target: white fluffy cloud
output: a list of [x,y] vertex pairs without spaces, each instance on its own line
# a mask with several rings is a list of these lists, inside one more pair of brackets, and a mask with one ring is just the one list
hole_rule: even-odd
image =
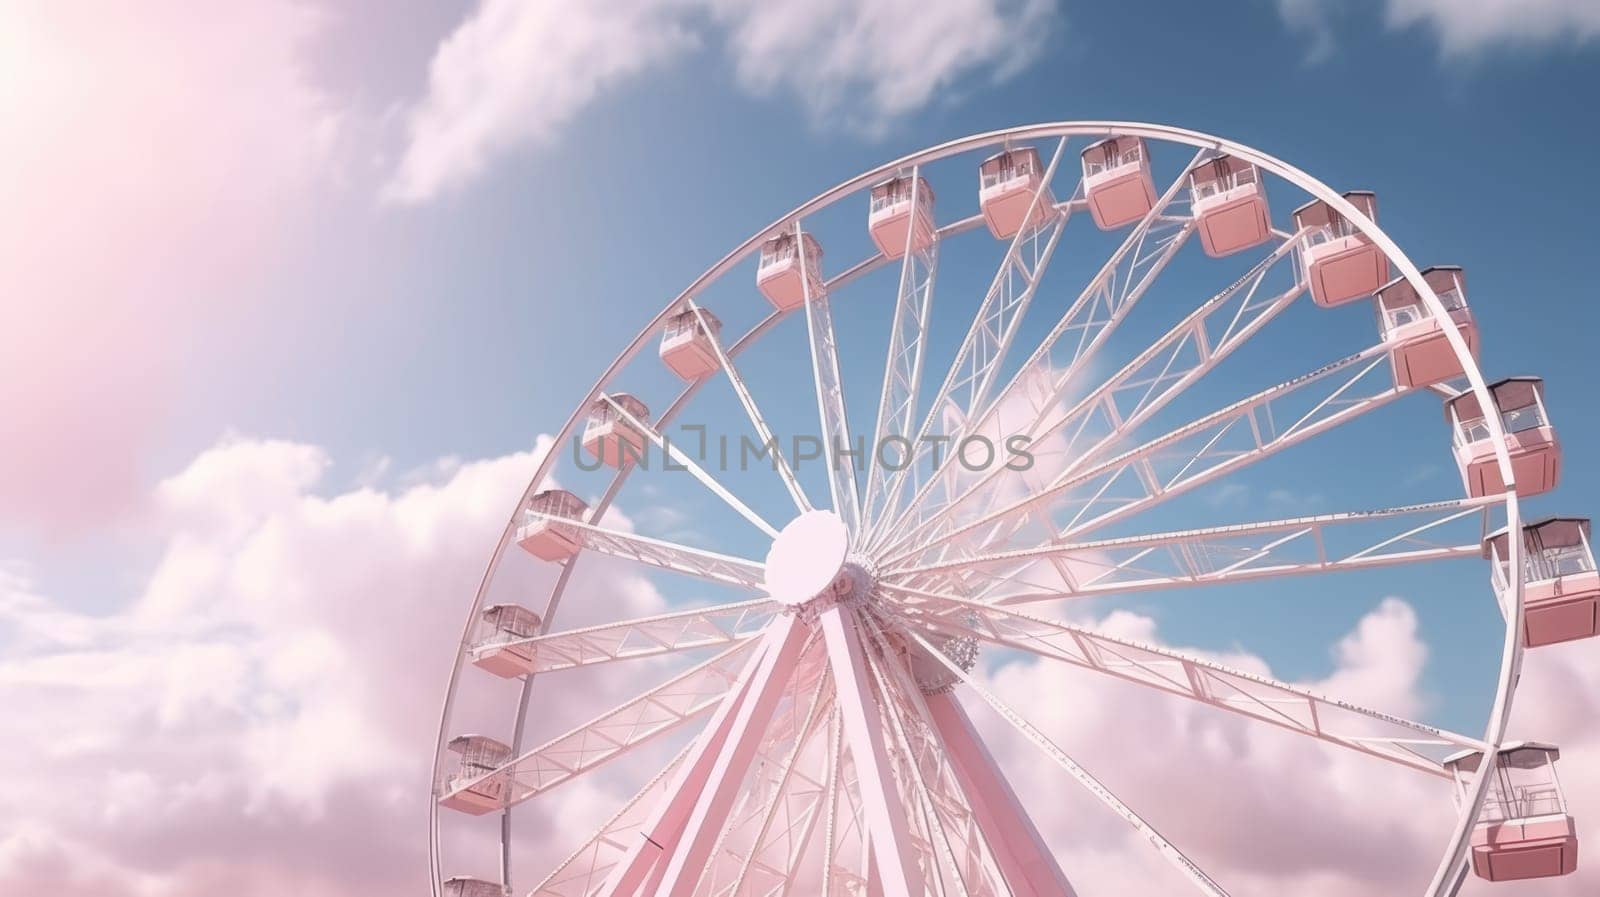
[[[229,437],[155,488],[146,532],[164,546],[150,573],[105,614],[79,613],[43,595],[18,566],[0,567],[0,734],[13,761],[0,766],[0,892],[134,897],[226,893],[259,896],[425,894],[426,858],[423,825],[435,714],[464,609],[511,503],[532,471],[536,451],[460,465],[444,478],[391,489],[357,488],[326,494],[327,455],[313,445]],[[636,572],[597,562],[572,585],[590,613],[628,615],[658,611],[663,600]],[[595,799],[573,788],[571,800]]]
[[[425,894],[426,856],[422,827],[436,707],[462,611],[508,508],[536,461],[537,451],[439,467],[441,472],[387,487],[330,488],[326,452],[305,444],[229,437],[155,488],[146,532],[163,546],[148,574],[129,580],[127,597],[103,614],[75,611],[44,595],[19,566],[0,566],[0,732],[14,762],[0,765],[0,891],[80,897],[199,897],[221,891],[246,897]],[[1199,706],[1042,661],[1009,663],[990,672],[992,685],[1238,894],[1336,895],[1419,891],[1449,818],[1444,783]],[[1183,893],[1153,852],[984,709],[973,711],[1084,895]],[[1600,654],[1583,641],[1530,653],[1518,708],[1517,732],[1563,745],[1563,775],[1588,844],[1600,842]],[[1391,598],[1370,611],[1330,652],[1329,673],[1311,687],[1373,706],[1426,718],[1428,707],[1418,684],[1429,655],[1408,605]],[[544,862],[570,845],[576,817],[593,817],[616,805],[628,783],[595,775],[553,794],[521,822]],[[655,613],[664,600],[633,567],[603,561],[581,570],[568,606],[589,618]],[[1517,894],[1568,897],[1594,892],[1600,864],[1589,863],[1574,877],[1522,886]],[[1119,611],[1098,622],[1111,635],[1161,643],[1155,619]],[[583,714],[638,685],[586,681],[570,698]],[[1239,650],[1218,659],[1234,667],[1267,673],[1265,660]],[[490,717],[503,721],[506,693],[496,691]]]
[[[988,675],[993,688],[1020,710],[1234,894],[1294,894],[1298,897],[1421,893],[1430,878],[1453,817],[1449,783],[1206,707],[1040,660],[1005,664]],[[1079,893],[1142,897],[1186,892],[1187,884],[1146,844],[1004,723],[970,698],[968,705],[1022,794]],[[1512,735],[1554,741],[1563,746],[1561,773],[1584,843],[1600,837],[1600,763],[1600,719],[1594,701],[1600,666],[1591,646],[1576,643],[1529,654]],[[1331,651],[1332,672],[1304,685],[1320,693],[1414,718],[1428,717],[1420,680],[1428,654],[1410,606],[1390,597],[1366,615]],[[1594,893],[1600,869],[1582,865],[1574,876],[1517,884],[1519,897],[1574,897]],[[1100,627],[1120,637],[1160,644],[1156,623],[1147,617],[1115,612]],[[1270,667],[1257,656],[1181,649],[1241,669],[1270,675]],[[1462,894],[1498,894],[1491,884],[1471,878]]]
[[428,94],[409,113],[407,146],[384,195],[395,202],[423,202],[473,179],[495,160],[520,147],[544,141],[605,91],[673,61],[700,44],[722,42],[744,88],[761,93],[783,90],[798,96],[815,119],[871,132],[924,105],[964,77],[980,72],[996,80],[1010,76],[1035,58],[1055,10],[1055,0],[961,0],[931,5],[910,0],[774,0],[632,0],[603,4],[550,4],[484,0],[439,46],[430,65]]
[[[1457,58],[1500,47],[1575,46],[1600,38],[1600,4],[1590,0],[1383,0],[1384,21],[1391,29],[1422,28],[1436,36],[1442,55]],[[1315,60],[1328,55],[1335,43],[1329,19],[1341,11],[1342,5],[1328,0],[1277,0],[1279,10],[1287,26],[1312,37],[1311,58]]]

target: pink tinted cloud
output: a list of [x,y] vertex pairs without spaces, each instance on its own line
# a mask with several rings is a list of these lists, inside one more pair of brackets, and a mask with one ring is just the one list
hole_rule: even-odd
[[[1010,662],[989,675],[993,686],[1235,895],[1291,894],[1308,897],[1422,893],[1439,858],[1453,813],[1448,783],[1189,702],[1044,661]],[[1189,886],[1137,836],[1006,725],[968,699],[981,728],[997,742],[996,754],[1016,780],[1027,784],[1020,790],[1081,893],[1139,897],[1183,893]],[[1600,721],[1590,697],[1600,683],[1600,657],[1579,645],[1529,654],[1513,734],[1563,745],[1562,777],[1580,825],[1580,842],[1600,839]],[[1390,597],[1360,619],[1353,631],[1332,648],[1330,675],[1304,684],[1318,693],[1425,720],[1428,706],[1418,685],[1429,650],[1418,638],[1415,615],[1405,602]],[[1574,897],[1595,893],[1600,867],[1580,864],[1579,872],[1565,878],[1516,883],[1518,897]],[[1147,642],[1162,642],[1151,618],[1116,612],[1100,624],[1112,634]],[[1247,653],[1224,656],[1184,647],[1186,653],[1212,657],[1234,668],[1271,675],[1269,664]],[[1462,894],[1506,893],[1471,878]]]
[[[153,570],[109,616],[74,613],[13,570],[0,579],[0,737],[23,762],[0,765],[0,892],[122,895],[385,895],[426,893],[426,794],[437,710],[462,619],[485,559],[538,457],[533,451],[458,466],[447,476],[402,487],[324,491],[329,458],[316,446],[229,436],[153,489],[141,525],[166,545]],[[625,616],[660,612],[664,601],[637,572],[598,562],[575,581],[569,601],[585,615]],[[572,718],[638,687],[636,682],[600,680],[581,693],[560,694],[546,712]],[[541,811],[581,819],[621,798],[623,788],[568,788]],[[503,727],[512,692],[493,688],[465,696],[464,719]]]
[[[152,895],[419,895],[427,893],[424,824],[432,732],[451,651],[482,563],[536,459],[536,451],[445,467],[446,473],[400,486],[330,488],[326,451],[299,443],[228,437],[153,489],[144,523],[166,546],[159,561],[109,616],[74,613],[15,571],[0,574],[0,733],[16,761],[0,769],[0,892],[137,897]],[[1012,662],[989,674],[998,690],[1239,895],[1416,893],[1429,872],[1450,815],[1444,783],[1182,701],[1044,663]],[[972,710],[1083,894],[1168,895],[1186,888],[1148,848],[984,710]],[[1600,692],[1600,659],[1588,643],[1531,653],[1517,716],[1517,732],[1563,744],[1563,773],[1587,843],[1600,843],[1600,728],[1593,695]],[[1428,657],[1408,605],[1392,598],[1374,607],[1330,653],[1329,674],[1310,686],[1369,705],[1426,717],[1418,682]],[[600,773],[564,787],[529,808],[517,821],[535,865],[547,869],[590,825],[622,800],[639,778]],[[584,566],[560,624],[656,613],[666,602],[636,570],[614,562]],[[546,691],[540,710],[554,719],[583,717],[638,690],[652,671],[631,665],[623,678],[585,678],[581,689]],[[502,734],[513,692],[477,676],[461,710],[462,726]],[[493,832],[468,826],[448,830],[453,872],[492,874]],[[1570,897],[1594,892],[1595,864],[1566,879],[1521,886],[1518,894]],[[1162,642],[1156,621],[1123,611],[1097,622],[1113,635]],[[1266,661],[1239,650],[1220,659],[1232,666],[1267,674]]]

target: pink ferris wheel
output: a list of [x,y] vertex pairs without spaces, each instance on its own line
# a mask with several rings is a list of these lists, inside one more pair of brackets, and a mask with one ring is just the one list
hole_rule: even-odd
[[[1573,872],[1578,840],[1556,774],[1557,746],[1506,739],[1523,649],[1595,635],[1600,585],[1586,519],[1525,519],[1518,501],[1555,488],[1562,455],[1537,377],[1485,380],[1462,268],[1416,266],[1378,226],[1374,194],[1339,191],[1250,146],[1179,128],[1127,122],[1066,122],[973,135],[900,158],[821,193],[745,241],[664,306],[581,399],[517,503],[470,607],[441,717],[430,816],[435,897],[642,897],[646,895],[1073,895],[1070,877],[1018,794],[1082,787],[1203,894],[1226,895],[1225,885],[1121,798],[975,670],[985,651],[1041,659],[1066,676],[1130,683],[1421,776],[1456,813],[1425,894],[1454,894],[1469,874],[1502,882]],[[1481,730],[1462,734],[1196,656],[1102,632],[1068,611],[1076,601],[1192,589],[1195,601],[1271,579],[1304,582],[1348,570],[1383,576],[1446,561],[1483,567],[1482,607],[1505,626],[1494,697]],[[1283,518],[1193,500],[1297,453],[1319,469],[1375,465],[1333,445],[1351,424],[1382,416],[1427,421],[1435,440],[1396,439],[1381,454],[1434,459],[1460,472],[1430,500]],[[595,619],[574,583],[589,563],[680,582],[686,610]],[[607,509],[662,499],[665,480],[719,509],[714,523],[679,538]],[[980,712],[1038,751],[1058,778],[1022,783],[1007,774],[974,722]],[[754,470],[736,470],[673,435],[686,424],[742,435],[767,450]],[[577,789],[627,780],[629,793],[582,828],[538,811]],[[1297,314],[1318,337],[1272,357],[1258,353]],[[780,432],[803,412],[815,437],[809,469]],[[877,310],[880,329],[866,339],[833,308],[846,302]],[[574,720],[546,707],[594,694]],[[1074,263],[1087,273],[1067,285],[1046,275]],[[1284,376],[1244,383],[1276,362],[1294,366]],[[840,349],[841,340],[878,347],[870,359]],[[796,348],[763,352],[785,330]]]

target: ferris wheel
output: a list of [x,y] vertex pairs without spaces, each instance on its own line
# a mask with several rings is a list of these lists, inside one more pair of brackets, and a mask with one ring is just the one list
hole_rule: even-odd
[[[979,671],[984,653],[1035,658],[1063,677],[1146,688],[1432,781],[1455,815],[1425,894],[1454,894],[1470,873],[1494,882],[1566,874],[1576,867],[1577,836],[1555,773],[1556,746],[1506,738],[1524,648],[1595,635],[1600,585],[1585,519],[1525,520],[1518,501],[1555,488],[1562,455],[1537,377],[1484,380],[1461,267],[1417,268],[1378,226],[1375,195],[1336,190],[1250,146],[1170,126],[1069,121],[974,135],[900,158],[821,193],[749,238],[664,306],[578,402],[516,505],[469,610],[442,712],[430,809],[432,878],[435,897],[642,897],[646,895],[1073,895],[1070,872],[1024,806],[1029,792],[1081,787],[1204,895],[1228,893],[1204,866],[1076,759]],[[1349,570],[1385,576],[1444,562],[1483,566],[1482,608],[1505,625],[1494,697],[1481,730],[1465,735],[1191,654],[1105,632],[1070,611],[1075,602],[1190,590],[1202,601],[1267,580],[1313,581]],[[1288,516],[1195,499],[1296,455],[1337,482],[1338,468],[1356,469],[1371,495],[1386,496],[1405,468],[1341,448],[1337,437],[1361,421],[1425,416],[1435,438],[1381,446],[1384,457],[1439,458],[1460,471],[1429,500]],[[587,562],[658,578],[674,609],[642,617],[593,620],[575,583]],[[1019,786],[980,733],[979,713],[1039,752],[1058,779]],[[584,829],[537,815],[586,779],[628,792]],[[756,449],[753,467],[706,449],[707,432]],[[673,488],[694,514],[609,514],[673,502]],[[559,720],[556,698],[591,695],[578,720]],[[869,338],[845,314],[847,304],[881,325]],[[1264,382],[1245,382],[1276,364],[1290,368]]]

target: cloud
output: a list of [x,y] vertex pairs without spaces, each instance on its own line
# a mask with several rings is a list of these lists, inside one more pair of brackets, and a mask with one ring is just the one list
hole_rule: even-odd
[[[1339,897],[1353,893],[1419,894],[1432,873],[1453,815],[1449,783],[1206,707],[1044,660],[1006,662],[986,673],[992,687],[1233,893]],[[1146,896],[1184,892],[1188,886],[1141,839],[974,697],[963,699],[1022,795],[1078,892]],[[1558,741],[1563,746],[1562,779],[1580,825],[1580,840],[1600,838],[1600,771],[1600,717],[1591,698],[1600,684],[1600,659],[1580,648],[1529,655],[1513,733]],[[1414,718],[1427,718],[1427,702],[1419,687],[1428,651],[1418,636],[1416,616],[1406,603],[1393,598],[1383,601],[1333,648],[1329,675],[1303,685],[1324,694]],[[1520,896],[1569,897],[1590,893],[1600,878],[1591,866],[1570,877],[1518,884]],[[1160,644],[1157,623],[1141,615],[1117,611],[1098,626],[1109,634]],[[1180,648],[1240,669],[1270,675],[1270,666],[1258,656]],[[1462,894],[1494,894],[1493,886],[1472,878]]]
[[[548,439],[531,451],[457,465],[439,481],[319,494],[331,459],[315,445],[229,436],[154,487],[143,529],[163,547],[150,572],[102,614],[83,613],[45,595],[18,565],[0,566],[0,733],[15,761],[0,768],[0,893],[94,894],[98,897],[185,897],[221,891],[254,897],[425,893],[427,869],[423,824],[437,705],[465,610],[489,550]],[[598,559],[573,579],[568,622],[660,612],[666,604],[637,569]],[[580,697],[556,693],[545,711],[557,717],[590,714],[595,702],[636,690],[639,683],[599,679]],[[485,675],[487,690],[463,695],[462,717],[504,728],[509,685]],[[625,782],[555,794],[545,813],[566,813],[619,801]]]
[[[1390,30],[1418,28],[1431,32],[1438,40],[1442,57],[1458,59],[1495,49],[1582,45],[1600,37],[1600,5],[1588,0],[1383,0],[1383,20]],[[1335,47],[1331,19],[1343,12],[1342,5],[1328,0],[1276,0],[1279,12],[1288,28],[1306,35],[1312,42],[1307,60],[1317,62],[1329,56]]]
[[1421,26],[1434,32],[1439,38],[1442,51],[1448,56],[1460,56],[1498,46],[1574,45],[1600,38],[1600,6],[1589,0],[1387,0],[1386,21],[1393,28]]
[[714,2],[715,13],[730,29],[728,49],[744,87],[762,93],[786,88],[800,97],[819,120],[836,120],[865,133],[880,133],[893,121],[924,106],[964,77],[985,71],[994,80],[1005,80],[1030,64],[1043,47],[1056,9],[1053,0],[956,0],[931,4],[914,0],[822,0],[818,2],[793,1],[772,3]]
[[[327,491],[331,457],[318,446],[234,435],[224,438],[154,488],[144,529],[163,547],[151,569],[106,613],[79,612],[46,594],[19,565],[0,565],[0,734],[16,761],[0,767],[0,893],[48,893],[79,897],[200,897],[220,890],[246,897],[423,894],[428,867],[422,831],[435,712],[463,608],[508,508],[546,446],[497,458],[439,464],[436,475]],[[993,662],[986,671],[990,684],[1238,894],[1418,893],[1448,826],[1451,805],[1445,783],[1194,704],[1042,661]],[[1151,895],[1183,892],[1153,852],[969,696],[966,701],[1082,892]],[[1587,843],[1600,843],[1600,658],[1589,641],[1532,651],[1526,665],[1513,731],[1563,746],[1562,774]],[[1376,605],[1330,650],[1327,673],[1307,686],[1366,705],[1426,719],[1429,707],[1420,685],[1430,653],[1407,604],[1391,598]],[[546,870],[588,820],[611,810],[627,795],[626,776],[589,776],[538,802],[518,822],[532,865]],[[601,559],[579,568],[561,625],[659,612],[665,600],[634,567]],[[549,690],[541,714],[579,716],[639,688],[639,680],[589,677],[578,691]],[[488,676],[477,679],[490,692],[463,692],[462,717],[503,728],[510,694]],[[1157,644],[1163,637],[1155,618],[1120,610],[1097,621],[1101,630]],[[1598,865],[1565,879],[1520,886],[1519,896],[1567,897],[1593,892]],[[1238,650],[1210,655],[1235,668],[1269,674],[1266,659]],[[631,528],[630,517],[613,512],[607,525]],[[489,871],[453,863],[446,873]]]
[[875,134],[975,73],[1004,80],[1032,61],[1044,44],[1055,0],[966,0],[930,5],[907,0],[774,0],[623,0],[617,3],[562,5],[484,0],[438,47],[431,62],[427,94],[409,111],[407,145],[383,196],[394,203],[422,203],[474,180],[491,164],[518,149],[552,140],[564,125],[608,91],[682,58],[688,51],[720,38],[744,89],[762,94],[783,91],[799,97],[815,121]]

